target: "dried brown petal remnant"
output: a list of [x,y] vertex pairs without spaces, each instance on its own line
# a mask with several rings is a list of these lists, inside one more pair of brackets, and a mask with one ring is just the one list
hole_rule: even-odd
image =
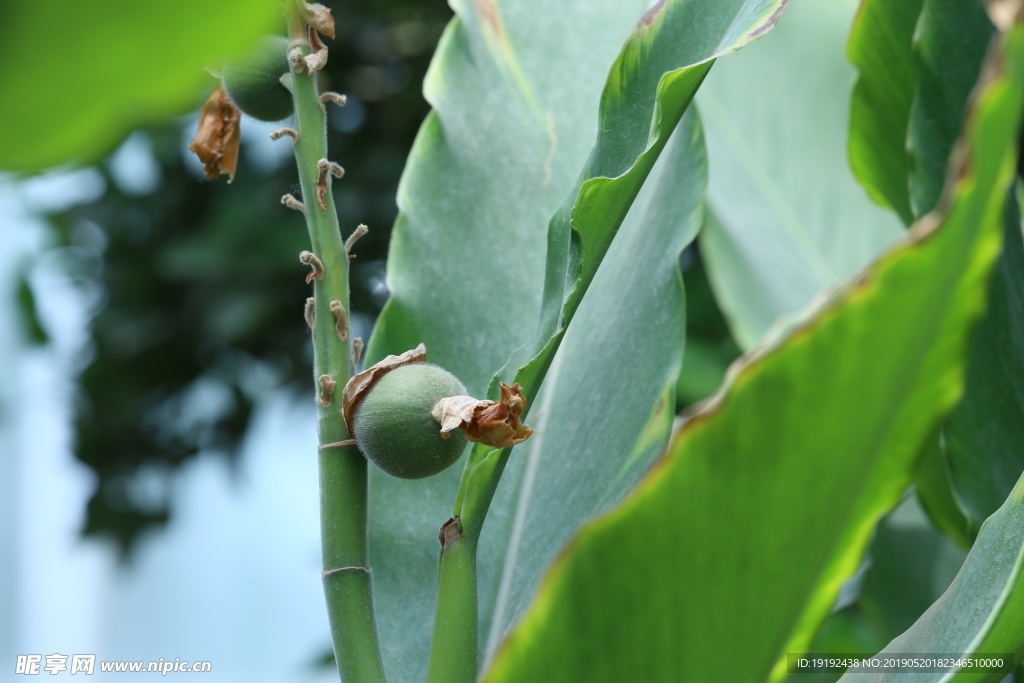
[[307,26],[307,39],[311,50],[310,54],[305,56],[303,60],[306,66],[308,75],[312,75],[316,71],[320,70],[326,65],[328,56],[328,49],[320,39],[316,29],[311,26]]
[[299,9],[302,20],[313,29],[333,40],[335,37],[335,23],[330,9],[322,5],[314,3],[307,3],[302,0],[299,0]]
[[236,170],[240,139],[239,125],[241,113],[228,96],[222,86],[218,85],[202,108],[196,137],[187,146],[202,161],[207,178],[212,180],[223,174],[229,174],[229,184],[233,179]]
[[358,406],[361,401],[379,379],[392,370],[402,366],[417,363],[426,363],[426,347],[422,342],[414,349],[399,355],[390,355],[371,367],[352,376],[345,385],[343,392],[343,406],[342,411],[349,433],[352,434],[353,425],[352,420]]
[[458,396],[442,399],[433,409],[432,416],[440,422],[442,435],[447,437],[456,429],[460,429],[468,441],[483,443],[498,448],[507,448],[527,440],[534,431],[519,420],[526,407],[526,398],[521,394],[522,388],[518,383],[511,386],[501,383],[501,401],[480,400],[467,396]]

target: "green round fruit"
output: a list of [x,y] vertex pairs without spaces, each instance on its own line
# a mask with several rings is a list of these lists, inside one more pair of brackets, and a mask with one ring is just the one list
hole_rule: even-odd
[[225,63],[221,76],[224,87],[230,97],[241,111],[258,120],[272,122],[287,118],[294,111],[291,93],[281,84],[280,79],[283,74],[289,73],[290,67],[287,57],[288,39],[282,36],[267,36],[258,41],[256,48],[246,57]]
[[457,461],[466,444],[466,439],[458,429],[445,438],[441,435],[439,422],[432,417],[431,412],[435,404],[443,398],[466,394],[466,389],[456,377],[442,368],[433,364],[417,363],[396,368],[383,376],[371,389],[359,405],[353,417],[354,437],[364,455],[386,473],[405,479],[419,479],[439,473]]

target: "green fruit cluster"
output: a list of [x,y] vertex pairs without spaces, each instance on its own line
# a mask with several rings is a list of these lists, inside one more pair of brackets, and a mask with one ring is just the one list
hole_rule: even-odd
[[291,71],[287,57],[288,39],[282,36],[266,36],[258,42],[253,52],[246,57],[225,63],[222,72],[222,82],[229,96],[241,111],[258,120],[270,122],[282,120],[290,116],[293,110],[292,94],[280,82],[281,76]]
[[360,404],[353,417],[353,436],[366,457],[388,474],[405,479],[419,479],[439,473],[457,461],[468,441],[457,429],[446,438],[441,435],[439,422],[432,417],[431,412],[436,403],[446,397],[465,395],[467,390],[456,377],[439,366],[425,363],[416,363],[391,370],[375,383]]

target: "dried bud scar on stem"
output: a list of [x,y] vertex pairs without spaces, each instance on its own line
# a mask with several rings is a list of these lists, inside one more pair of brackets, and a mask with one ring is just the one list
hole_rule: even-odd
[[397,356],[391,356],[351,378],[343,390],[343,414],[350,433],[365,456],[384,471],[399,478],[416,479],[439,473],[457,461],[469,439],[502,448],[526,441],[533,431],[518,420],[525,409],[526,399],[521,395],[519,386],[503,385],[501,401],[480,400],[467,396],[463,384],[446,370],[426,362],[426,347],[421,343],[417,348]]
[[[288,40],[281,36],[266,36],[258,42],[253,52],[243,58],[229,61],[223,65],[220,83],[202,108],[197,134],[188,147],[202,161],[207,179],[215,179],[222,174],[228,174],[231,183],[236,170],[240,139],[240,120],[242,112],[262,121],[277,121],[288,117],[293,111],[292,95],[280,81],[281,75],[290,72],[286,53]],[[289,129],[281,129],[289,132],[295,139],[295,133]]]

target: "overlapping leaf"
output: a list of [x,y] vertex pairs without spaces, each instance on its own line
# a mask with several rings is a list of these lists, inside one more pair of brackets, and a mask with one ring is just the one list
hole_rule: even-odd
[[993,60],[992,70],[1006,68],[987,85],[970,119],[965,156],[943,213],[919,224],[906,240],[799,322],[734,368],[723,392],[678,431],[666,455],[625,502],[584,528],[551,569],[530,610],[509,637],[484,680],[493,682],[528,681],[708,680],[759,681],[784,677],[784,653],[806,648],[812,634],[831,607],[842,581],[855,570],[874,523],[899,497],[909,481],[919,447],[960,393],[969,328],[982,310],[989,270],[998,253],[1003,204],[1013,176],[1013,152],[1024,96],[1024,34],[1018,29],[1003,60]]
[[875,201],[894,210],[907,225],[913,222],[909,193],[909,159],[907,151],[906,136],[913,98],[918,80],[918,71],[912,49],[912,39],[924,0],[864,0],[855,19],[847,45],[849,61],[859,70],[851,98],[850,128],[848,150],[851,167],[855,175]]
[[966,389],[962,402],[946,422],[944,444],[945,456],[954,495],[966,518],[970,535],[976,535],[982,523],[1000,507],[1024,469],[1024,242],[1017,208],[1014,202],[1004,219],[1004,247],[990,284],[986,314],[973,334],[969,358]]
[[[949,588],[911,628],[890,643],[880,655],[896,655],[907,653],[1006,654],[1012,656],[1024,649],[1024,478],[1022,478],[999,510],[984,523],[965,563]],[[904,673],[848,674],[841,679],[849,683],[954,682],[971,681],[976,683],[1001,681],[1006,673],[984,675],[965,671],[955,673]]]
[[850,84],[854,72],[845,59],[843,48],[857,0],[794,3],[770,39],[750,47],[734,60],[717,65],[698,95],[706,127],[710,165],[709,204],[714,217],[700,237],[702,252],[717,299],[740,346],[749,350],[779,316],[799,310],[823,289],[836,285],[864,266],[901,232],[900,221],[871,201],[852,176],[845,154]]
[[907,132],[910,161],[910,199],[915,216],[921,216],[934,208],[946,181],[947,161],[960,132],[969,96],[976,82],[993,30],[982,0],[925,0],[919,20],[915,43],[919,74]]
[[[498,379],[520,383],[532,393],[539,385],[614,236],[671,134],[716,58],[735,51],[757,39],[773,28],[789,0],[664,0],[654,5],[638,22],[612,66],[601,100],[597,140],[578,182],[549,224],[545,279],[539,329],[533,341],[520,348],[492,380],[490,391],[495,393]],[[478,445],[471,452],[454,510],[471,534],[478,533],[510,451],[493,451]]]
[[[430,358],[456,372],[473,392],[481,392],[487,379],[534,330],[544,273],[543,258],[547,247],[548,294],[544,310],[551,325],[537,337],[547,353],[536,366],[535,381],[552,358],[567,321],[578,305],[623,218],[715,56],[734,50],[765,33],[777,18],[784,0],[705,1],[660,3],[645,16],[642,8],[619,25],[621,3],[596,11],[592,3],[566,3],[553,8],[535,3],[457,5],[460,20],[448,28],[426,87],[436,112],[425,125],[399,191],[402,214],[396,227],[388,269],[392,296],[370,344],[370,360],[426,341]],[[429,631],[429,606],[434,594],[434,529],[448,516],[435,505],[446,490],[454,493],[450,476],[414,484],[374,479],[373,545],[384,646],[391,673],[401,679],[418,677]],[[579,182],[554,220],[545,246],[540,211],[549,216],[571,185],[567,160],[574,160],[573,174],[583,165],[586,149],[575,144],[581,133],[589,146],[598,130],[592,126],[599,83],[588,82],[592,68],[606,75],[608,62],[595,61],[611,26],[622,31],[643,16],[614,65],[602,98],[599,141]],[[643,442],[645,426],[663,435],[666,414],[638,393],[638,400],[617,405],[626,443]],[[648,357],[655,396],[667,387],[680,358],[678,345],[669,355]],[[627,484],[647,452],[641,446],[631,467],[606,472],[607,480],[593,486],[608,493]],[[511,522],[511,510],[498,509],[489,528],[498,540]],[[566,524],[570,526],[594,511],[595,500],[567,510]],[[672,242],[644,251],[658,254],[661,283]],[[570,216],[578,234],[576,270],[570,263]],[[659,298],[668,317],[679,316],[678,304]],[[485,477],[476,492],[493,487],[498,479]],[[546,541],[548,557],[559,540]],[[595,358],[608,366],[621,359]],[[487,586],[486,565],[480,572]],[[631,350],[643,354],[645,344]]]
[[542,572],[581,521],[619,500],[663,449],[672,426],[674,382],[679,371],[685,333],[684,296],[678,265],[680,251],[695,237],[702,220],[707,170],[702,131],[695,111],[684,118],[632,208],[564,338],[538,398],[531,423],[537,431],[531,440],[517,448],[495,507],[511,517],[510,526],[488,524],[481,540],[481,600],[488,657],[492,654],[504,633],[527,606]]
[[106,153],[136,125],[183,113],[201,102],[210,79],[203,68],[217,60],[243,52],[258,36],[284,29],[279,0],[225,0],[212,3],[201,0],[103,0],[60,0],[56,2],[5,2],[0,28],[0,90],[3,94],[0,125],[6,136],[0,150],[0,168],[26,170],[46,168],[71,161],[90,161]]
[[[946,166],[993,31],[982,2],[975,0],[909,0],[891,3],[867,0],[863,5],[849,46],[860,72],[850,122],[850,155],[852,167],[870,170],[857,175],[869,192],[892,197],[909,188],[913,214],[919,217],[933,209],[946,176]],[[1024,369],[1024,308],[1016,302],[1024,302],[1024,250],[1016,207],[1012,207],[1006,218],[1004,251],[990,287],[988,311],[973,335],[965,397],[946,425],[941,449],[937,441],[924,462],[916,485],[935,524],[960,542],[969,544],[984,519],[998,508],[1024,468],[1024,383],[1019,379]],[[888,85],[874,99],[864,84]],[[909,96],[913,98],[908,117],[903,110]],[[910,18],[914,5],[921,9],[919,18]],[[899,155],[907,162],[902,169],[896,169]],[[906,150],[896,142],[906,139]],[[898,202],[889,202],[902,214]]]
[[[1001,505],[1024,469],[1024,257],[1019,212],[1014,205],[1005,216],[1003,252],[990,284],[988,309],[972,338],[965,396],[945,426],[942,456],[948,470],[950,490],[966,521],[969,538],[976,535],[983,521]],[[917,44],[921,74],[909,130],[909,147],[913,163],[911,177],[912,197],[915,210],[922,213],[932,208],[946,173],[945,166],[967,106],[967,102],[994,29],[981,2],[925,0]],[[942,487],[941,481],[918,482],[927,499],[937,497],[931,487]]]
[[[399,191],[400,217],[393,231],[387,279],[392,296],[370,340],[367,363],[425,342],[429,359],[455,373],[475,396],[482,396],[493,373],[535,330],[543,278],[546,222],[570,188],[592,145],[597,123],[595,114],[606,72],[630,27],[646,8],[646,2],[576,0],[553,6],[539,0],[522,0],[497,4],[485,1],[453,3],[457,16],[445,31],[424,86],[434,110],[424,124],[409,159]],[[437,585],[437,529],[449,516],[459,477],[457,465],[441,475],[413,483],[371,472],[371,544],[382,647],[391,681],[420,681],[424,678]]]

